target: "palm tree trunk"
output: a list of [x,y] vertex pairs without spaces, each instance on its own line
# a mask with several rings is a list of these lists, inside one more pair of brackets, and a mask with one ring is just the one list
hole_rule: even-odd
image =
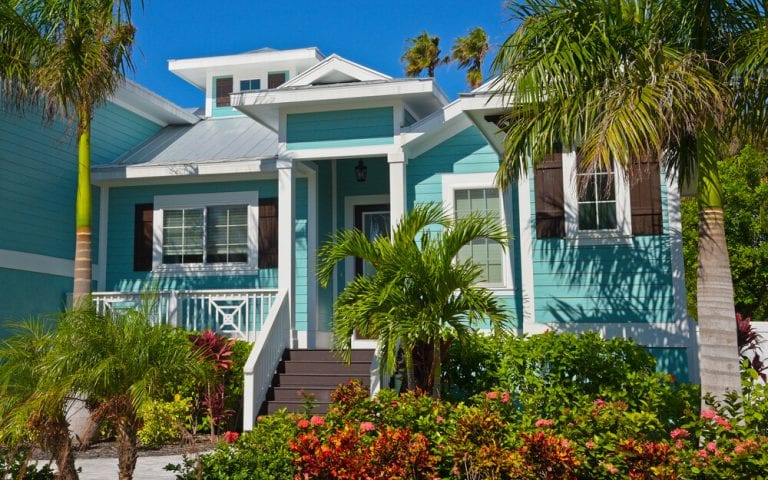
[[74,282],[73,299],[75,305],[82,302],[92,291],[92,209],[90,171],[90,154],[91,114],[90,109],[84,108],[78,108],[79,125],[78,132],[78,184],[76,198],[76,246],[74,264]]
[[120,418],[117,423],[117,442],[118,464],[118,476],[119,480],[131,480],[134,472],[138,455],[137,440],[138,421],[132,413],[127,416]]
[[78,480],[79,476],[75,466],[75,458],[69,433],[68,424],[65,418],[62,418],[58,421],[54,421],[50,424],[52,431],[48,439],[47,444],[53,455],[59,473],[57,478],[61,480]]
[[404,347],[404,352],[406,368],[406,378],[407,390],[412,391],[416,389],[416,381],[414,369],[413,355],[413,351],[412,347]]
[[728,391],[740,392],[741,388],[732,281],[724,229],[723,198],[716,161],[713,155],[707,155],[715,150],[707,143],[708,135],[703,135],[697,147],[697,154],[699,158],[699,179],[698,190],[699,212],[699,248],[698,290],[697,294],[699,325],[700,364],[702,396],[709,394],[721,400]]
[[442,372],[441,366],[442,354],[441,341],[439,335],[433,339],[433,352],[432,375],[432,396],[436,399],[441,399],[441,378]]

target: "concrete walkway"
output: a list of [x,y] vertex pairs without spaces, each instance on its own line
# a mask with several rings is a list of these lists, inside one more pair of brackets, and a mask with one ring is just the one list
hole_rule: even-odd
[[[141,456],[138,458],[136,468],[133,476],[134,480],[175,480],[177,474],[163,469],[168,463],[181,464],[183,460],[181,455],[169,455],[167,456]],[[82,459],[76,459],[76,467],[83,469],[79,475],[80,480],[110,480],[118,478],[118,462],[116,458],[86,458]],[[192,453],[190,457],[195,456]]]

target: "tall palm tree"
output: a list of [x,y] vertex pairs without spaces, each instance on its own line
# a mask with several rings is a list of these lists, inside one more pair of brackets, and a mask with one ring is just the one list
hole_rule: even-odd
[[74,461],[74,452],[69,433],[69,426],[65,412],[65,402],[70,390],[68,384],[41,374],[51,352],[55,339],[53,331],[42,321],[30,320],[14,328],[14,333],[0,345],[0,444],[15,446],[31,440],[32,444],[51,454],[56,464],[61,480],[76,480],[78,476]]
[[407,40],[410,45],[401,59],[406,63],[405,72],[408,77],[418,77],[426,68],[428,77],[434,78],[435,74],[435,69],[440,65],[448,62],[450,57],[441,57],[441,51],[438,44],[440,40],[438,36],[430,36],[428,32],[424,31],[419,35]]
[[[341,293],[334,305],[333,328],[333,345],[349,359],[352,335],[356,330],[367,336],[377,337],[381,343],[379,353],[382,364],[390,374],[395,370],[398,349],[403,349],[406,360],[409,388],[414,388],[413,350],[419,342],[431,348],[431,364],[424,369],[430,373],[423,386],[431,387],[433,396],[440,397],[443,358],[445,341],[466,336],[475,325],[487,318],[495,330],[504,328],[506,320],[504,311],[490,291],[477,285],[483,269],[470,261],[458,261],[457,256],[462,248],[478,238],[487,238],[505,247],[508,235],[497,219],[476,215],[453,219],[437,204],[419,204],[402,218],[394,232],[392,239],[381,237],[371,241],[359,230],[337,232],[320,250],[318,274],[321,284],[328,285],[337,263],[350,256],[358,257],[370,263],[376,270],[372,277],[358,276]],[[438,225],[443,231],[433,232],[428,229]]]
[[200,358],[183,332],[177,332],[169,327],[152,325],[149,320],[151,306],[121,311],[109,310],[103,314],[97,313],[91,304],[63,313],[56,334],[56,341],[42,372],[47,378],[58,379],[74,391],[84,393],[93,407],[94,424],[101,418],[109,419],[116,429],[119,480],[131,480],[137,457],[137,432],[140,425],[138,412],[148,401],[159,397],[169,378],[182,383],[201,374]]
[[[741,120],[747,112],[732,100],[749,94],[733,81],[726,67],[734,63],[731,40],[750,29],[740,10],[743,4],[756,2],[653,0],[528,0],[512,7],[512,14],[521,21],[517,30],[507,39],[494,60],[494,71],[500,75],[497,85],[508,107],[503,123],[506,150],[496,180],[506,186],[529,168],[528,158],[536,165],[557,142],[579,147],[578,160],[586,167],[609,164],[612,158],[626,167],[632,159],[661,159],[668,172],[679,173],[681,180],[691,179],[698,172],[698,200],[700,212],[699,289],[700,360],[702,392],[721,396],[727,391],[740,391],[732,285],[723,229],[723,198],[715,163],[732,136],[732,125],[753,126]],[[765,96],[762,103],[758,110],[765,112]]]
[[47,121],[62,116],[75,121],[78,147],[78,181],[76,199],[76,241],[74,279],[74,299],[78,301],[91,292],[92,274],[92,207],[90,173],[91,122],[95,107],[104,101],[117,89],[124,77],[124,68],[131,68],[130,53],[134,38],[135,29],[131,22],[131,0],[4,0],[0,6],[0,82],[4,101],[19,108],[27,106],[41,109]]
[[459,67],[467,69],[466,80],[471,89],[475,89],[481,85],[483,81],[482,65],[485,57],[489,50],[488,37],[486,33],[481,27],[477,27],[469,32],[467,36],[457,38],[452,48],[452,58],[459,63]]

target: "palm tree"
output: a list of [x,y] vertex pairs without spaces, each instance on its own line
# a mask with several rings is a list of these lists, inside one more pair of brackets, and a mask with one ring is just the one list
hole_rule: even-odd
[[449,62],[449,57],[441,57],[441,51],[438,44],[440,40],[438,36],[431,36],[425,31],[417,36],[407,40],[410,45],[406,50],[405,54],[400,59],[406,63],[405,72],[408,77],[418,77],[426,68],[428,77],[434,78],[435,74],[435,70],[439,65]]
[[469,32],[467,36],[457,38],[452,48],[452,58],[459,63],[459,68],[467,68],[467,82],[471,89],[475,89],[481,85],[483,81],[482,64],[485,57],[489,50],[488,38],[486,33],[481,27],[477,27]]
[[131,68],[130,52],[134,39],[135,27],[130,23],[131,11],[131,0],[53,0],[49,1],[7,0],[0,5],[0,82],[4,101],[18,108],[31,107],[40,108],[45,119],[52,120],[60,116],[75,120],[78,149],[78,180],[76,200],[76,240],[74,280],[74,300],[78,301],[91,292],[92,274],[92,208],[90,174],[90,147],[91,121],[95,108],[113,93],[124,79],[124,68]]
[[56,341],[46,365],[42,369],[44,375],[65,383],[72,390],[86,395],[93,412],[94,424],[106,417],[116,429],[119,475],[120,480],[131,480],[137,459],[137,432],[140,425],[138,412],[148,401],[159,397],[170,378],[182,384],[188,377],[201,375],[200,357],[183,332],[177,332],[169,327],[151,325],[149,318],[150,306],[122,311],[109,310],[103,314],[98,313],[89,305],[63,313],[56,335]]
[[[431,348],[431,365],[424,370],[430,372],[421,387],[431,387],[433,396],[439,397],[441,389],[442,359],[447,342],[454,338],[464,338],[476,324],[487,318],[495,330],[504,328],[506,320],[504,311],[490,291],[476,285],[482,273],[482,268],[468,260],[463,262],[456,259],[461,249],[477,238],[487,238],[505,247],[509,237],[497,219],[476,215],[453,219],[437,204],[420,204],[402,218],[394,232],[392,240],[382,237],[370,241],[358,230],[337,232],[320,250],[318,274],[321,284],[328,285],[337,263],[350,256],[358,257],[370,263],[376,270],[372,277],[359,276],[347,286],[335,302],[333,321],[333,345],[348,361],[352,335],[356,330],[367,336],[378,337],[380,343],[379,354],[381,363],[390,374],[395,370],[398,349],[402,348],[405,355],[409,389],[414,387],[414,369],[413,352],[419,342]],[[440,226],[441,232],[429,231],[430,226]]]
[[[586,168],[609,164],[612,158],[626,167],[632,159],[661,160],[669,173],[679,173],[681,180],[693,178],[698,171],[698,200],[700,213],[699,290],[700,357],[702,392],[721,397],[727,391],[740,391],[732,285],[723,229],[723,198],[716,165],[718,157],[733,135],[732,125],[751,126],[743,121],[746,110],[734,107],[733,99],[750,95],[733,82],[727,68],[734,63],[730,40],[751,29],[740,9],[748,2],[656,0],[529,0],[511,7],[513,15],[521,21],[517,30],[506,40],[494,61],[493,70],[500,75],[497,85],[508,109],[501,125],[506,135],[504,156],[496,180],[504,187],[529,169],[528,158],[536,165],[557,142],[579,147],[578,160]],[[765,96],[761,102],[756,110],[765,113]],[[765,12],[754,2],[763,19]]]
[[65,413],[65,403],[70,390],[64,382],[56,381],[41,374],[53,346],[55,338],[51,329],[43,321],[31,320],[15,327],[15,332],[0,345],[0,444],[15,446],[29,441],[51,454],[63,480],[76,480],[78,475],[74,462],[75,458],[69,433],[69,426]]

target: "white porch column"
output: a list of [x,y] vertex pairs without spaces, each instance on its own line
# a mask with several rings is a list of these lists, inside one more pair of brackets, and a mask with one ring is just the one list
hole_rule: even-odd
[[278,181],[278,289],[287,291],[288,308],[291,320],[292,338],[295,338],[295,237],[295,171],[292,158],[280,156],[277,161]]
[[406,161],[404,153],[401,150],[388,154],[390,197],[390,206],[391,228],[393,232],[406,210]]

